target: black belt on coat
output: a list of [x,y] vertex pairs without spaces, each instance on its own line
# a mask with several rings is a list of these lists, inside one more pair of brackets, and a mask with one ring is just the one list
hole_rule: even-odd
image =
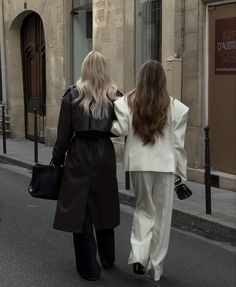
[[85,131],[75,132],[74,135],[75,138],[94,139],[105,138],[109,138],[113,135],[109,132],[104,132],[98,131],[92,130],[94,131],[89,130],[91,131]]

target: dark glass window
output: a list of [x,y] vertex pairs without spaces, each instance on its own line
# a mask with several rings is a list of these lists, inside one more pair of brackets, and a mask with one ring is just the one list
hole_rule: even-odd
[[71,82],[74,83],[78,80],[80,76],[81,66],[84,58],[92,49],[92,36],[93,32],[92,29],[93,25],[92,18],[92,2],[84,0],[77,1],[73,0],[72,21],[72,30],[71,37],[72,42],[71,65]]
[[162,16],[161,18],[162,12],[162,0],[136,0],[136,71],[138,71],[140,67],[146,60],[151,59],[155,59],[161,62],[161,46]]

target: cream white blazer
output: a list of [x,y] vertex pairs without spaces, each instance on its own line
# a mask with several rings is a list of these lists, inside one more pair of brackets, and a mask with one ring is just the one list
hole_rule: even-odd
[[154,145],[143,145],[141,138],[133,134],[132,121],[132,115],[127,102],[126,97],[122,97],[114,102],[114,108],[118,120],[113,122],[111,130],[112,133],[119,136],[127,136],[124,157],[124,169],[127,171],[144,171],[167,172],[174,173],[180,175],[184,181],[187,179],[187,162],[184,144],[187,122],[187,117],[189,108],[176,99],[171,98],[171,107],[169,115],[168,124],[164,131],[164,136],[158,138]]

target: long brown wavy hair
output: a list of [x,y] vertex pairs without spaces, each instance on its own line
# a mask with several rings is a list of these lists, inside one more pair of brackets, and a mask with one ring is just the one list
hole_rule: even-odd
[[130,92],[127,96],[127,101],[133,115],[133,120],[132,124],[133,126],[134,134],[139,136],[142,140],[144,145],[148,144],[153,145],[158,137],[163,136],[165,127],[166,127],[168,119],[168,111],[170,104],[170,99],[169,95],[167,91],[166,82],[166,78],[164,70],[162,66],[158,61],[154,60],[149,60],[143,64],[139,72],[137,82],[134,90]]

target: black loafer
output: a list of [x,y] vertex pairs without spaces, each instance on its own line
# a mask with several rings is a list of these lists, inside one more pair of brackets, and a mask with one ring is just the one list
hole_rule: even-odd
[[114,263],[110,263],[112,264],[102,264],[103,269],[105,270],[110,269],[114,267]]
[[134,273],[142,275],[145,274],[146,269],[139,263],[137,262],[138,263],[134,263],[133,266],[133,271]]
[[91,274],[86,274],[86,271],[85,273],[78,270],[78,269],[77,267],[77,271],[83,279],[85,279],[89,281],[95,281],[100,278],[101,272],[97,272],[93,274],[89,275]]
[[80,274],[82,278],[87,280],[90,281],[95,281],[99,279],[100,277],[100,275],[94,276],[88,276]]

